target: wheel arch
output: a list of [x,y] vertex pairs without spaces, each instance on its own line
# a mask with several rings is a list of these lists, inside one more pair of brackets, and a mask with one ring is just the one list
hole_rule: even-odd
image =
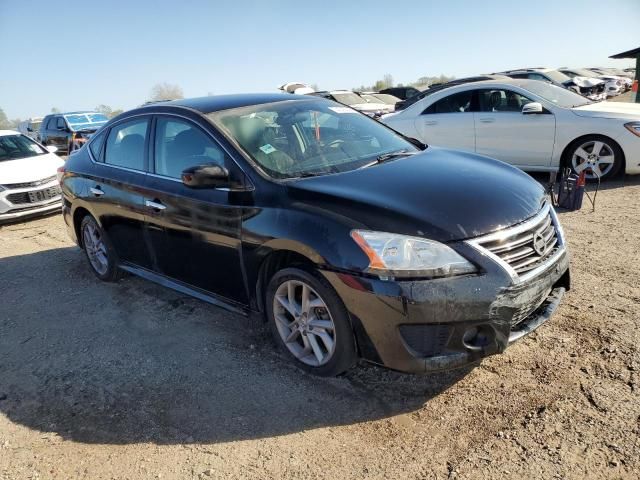
[[79,206],[74,210],[72,218],[73,220],[73,227],[78,241],[78,245],[80,248],[84,248],[83,243],[82,236],[80,230],[81,224],[84,217],[92,214],[85,207]]

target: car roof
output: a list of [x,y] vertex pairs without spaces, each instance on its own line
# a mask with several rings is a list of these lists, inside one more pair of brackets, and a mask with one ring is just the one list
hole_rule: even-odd
[[0,136],[18,135],[22,135],[20,132],[12,130],[0,130]]
[[217,111],[275,102],[292,101],[309,100],[309,97],[305,95],[293,95],[289,93],[252,93],[250,94],[242,94],[220,95],[176,100],[152,104],[141,107],[142,109],[160,106],[174,106],[185,107],[206,114]]

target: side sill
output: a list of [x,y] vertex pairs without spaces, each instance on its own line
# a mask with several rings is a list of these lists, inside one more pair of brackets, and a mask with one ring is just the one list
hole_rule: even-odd
[[120,264],[119,268],[125,271],[165,287],[193,297],[208,303],[245,316],[249,315],[248,309],[233,303],[221,299],[209,293],[204,291],[173,280],[161,275],[143,268],[138,267],[130,264]]

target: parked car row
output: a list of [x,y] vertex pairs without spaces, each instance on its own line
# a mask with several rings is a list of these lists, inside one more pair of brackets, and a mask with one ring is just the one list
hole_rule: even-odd
[[477,153],[502,160],[526,171],[557,171],[561,167],[569,167],[578,172],[585,171],[587,177],[593,179],[607,179],[622,171],[631,174],[640,174],[640,105],[628,103],[596,102],[552,83],[535,80],[506,79],[502,80],[488,80],[449,86],[424,97],[403,110],[382,116],[381,121],[406,136],[417,139],[423,143]]

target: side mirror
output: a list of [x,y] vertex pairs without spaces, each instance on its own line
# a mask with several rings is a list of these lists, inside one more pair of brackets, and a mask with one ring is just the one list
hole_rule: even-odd
[[522,108],[522,114],[539,114],[543,113],[543,108],[541,104],[537,102],[526,103]]
[[225,167],[215,164],[207,164],[205,165],[200,165],[188,168],[183,171],[181,176],[183,184],[191,188],[207,188],[226,187],[230,184],[229,172]]
[[50,145],[45,147],[49,153],[55,153],[59,150],[58,149],[56,146]]

